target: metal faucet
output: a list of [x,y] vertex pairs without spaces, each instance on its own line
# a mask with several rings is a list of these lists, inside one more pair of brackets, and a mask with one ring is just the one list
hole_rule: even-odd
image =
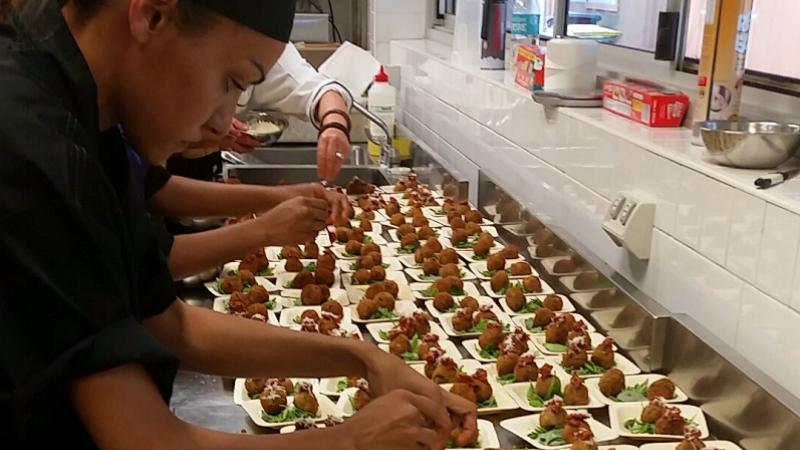
[[391,137],[393,133],[382,119],[357,102],[353,102],[353,108],[361,113],[370,121],[380,127],[383,132],[383,136],[374,136],[371,132],[370,127],[367,127],[365,131],[369,141],[380,147],[381,151],[380,160],[380,165],[389,168],[398,166],[400,162],[399,152],[393,146]]

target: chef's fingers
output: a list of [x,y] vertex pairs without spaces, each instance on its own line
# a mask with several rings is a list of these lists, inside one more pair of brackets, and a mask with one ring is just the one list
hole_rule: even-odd
[[407,391],[404,394],[404,398],[417,408],[421,412],[425,419],[434,425],[440,437],[444,433],[449,433],[453,427],[446,409],[436,402],[426,397]]

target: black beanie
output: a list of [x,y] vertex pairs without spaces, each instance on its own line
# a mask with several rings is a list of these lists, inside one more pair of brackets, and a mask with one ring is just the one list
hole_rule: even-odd
[[282,42],[289,42],[294,20],[296,0],[191,0],[203,5],[229,18],[258,32]]

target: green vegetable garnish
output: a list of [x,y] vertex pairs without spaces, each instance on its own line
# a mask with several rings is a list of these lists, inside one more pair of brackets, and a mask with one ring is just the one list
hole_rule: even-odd
[[497,402],[494,396],[491,396],[487,401],[480,403],[477,404],[478,409],[490,408],[494,408],[498,406]]
[[527,302],[519,312],[520,313],[535,313],[539,309],[543,307],[543,302],[538,298],[534,298]]
[[491,277],[498,271],[483,270],[479,272],[486,277]]
[[462,242],[460,242],[454,245],[455,248],[460,249],[471,249],[475,243],[469,240]]
[[386,319],[391,319],[399,317],[396,312],[387,310],[386,308],[380,307],[377,311],[371,318],[371,320]]
[[543,398],[537,393],[533,384],[530,384],[526,396],[528,401],[531,406],[539,408],[544,407],[545,403],[557,395],[561,396],[561,385],[559,377],[553,377],[553,381],[550,386],[544,398]]
[[299,419],[308,418],[319,418],[316,414],[296,408],[293,405],[285,409],[280,414],[273,416],[268,414],[264,411],[262,411],[262,419],[268,423],[278,423],[293,422]]
[[553,353],[565,353],[567,350],[567,346],[562,344],[554,343],[545,343],[545,348],[549,351]]
[[473,255],[471,259],[477,261],[483,261],[487,259],[488,257],[488,255],[484,256],[477,255]]
[[624,388],[617,396],[608,397],[615,402],[643,402],[648,401],[648,391],[649,383],[645,380],[644,382]]
[[534,320],[533,318],[529,318],[524,321],[526,329],[531,332],[535,334],[540,334],[544,332],[545,331],[545,327],[541,326],[534,326]]
[[256,276],[267,277],[272,277],[274,274],[274,268],[270,267],[268,267],[268,268],[257,273]]
[[[358,261],[355,261],[350,264],[350,270],[354,271],[360,269]],[[390,266],[391,265],[387,263],[383,263],[382,266],[385,268],[383,269],[388,269]]]
[[365,234],[363,243],[369,243],[373,242],[373,238],[370,236]]
[[418,361],[419,359],[417,353],[418,348],[419,344],[419,336],[415,335],[410,341],[410,346],[409,351],[403,354],[402,357],[405,361]]
[[479,354],[482,358],[487,359],[496,359],[499,355],[500,352],[496,345],[493,345],[485,349],[478,346]]
[[[481,333],[487,329],[488,323],[487,319],[481,319],[478,323],[468,330],[464,331],[456,331],[457,334]],[[503,323],[502,326],[505,331],[509,331],[511,326],[507,323]]]
[[[599,375],[605,372],[607,370],[602,367],[591,361],[587,361],[577,372],[579,376],[580,375],[586,376],[587,375]],[[570,374],[574,369],[567,368],[562,365],[562,369],[563,367]]]
[[497,377],[498,384],[499,383],[503,385],[514,383],[516,380],[515,376],[513,372],[506,374]]
[[563,437],[563,427],[556,427],[549,430],[542,427],[537,427],[535,430],[528,434],[529,437],[546,446],[560,446],[568,444]]
[[304,269],[305,272],[314,272],[317,270],[317,266],[316,262],[312,262],[305,266]]
[[434,215],[441,216],[445,216],[446,214],[443,209],[439,209],[437,210],[436,209],[432,210],[432,212]]
[[655,434],[655,425],[650,423],[643,422],[637,418],[633,418],[625,421],[624,426],[627,430],[634,434]]
[[341,392],[345,390],[348,386],[347,387],[348,384],[347,379],[342,379],[337,382],[337,392]]
[[403,254],[414,254],[420,247],[421,249],[421,244],[422,243],[418,242],[409,246],[402,246],[398,248],[398,253]]

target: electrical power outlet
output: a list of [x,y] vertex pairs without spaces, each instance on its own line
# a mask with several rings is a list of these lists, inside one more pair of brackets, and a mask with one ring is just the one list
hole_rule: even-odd
[[650,258],[656,206],[655,200],[647,192],[637,191],[624,191],[619,193],[609,208],[603,223],[603,229],[617,245],[626,249],[639,259],[646,260]]

